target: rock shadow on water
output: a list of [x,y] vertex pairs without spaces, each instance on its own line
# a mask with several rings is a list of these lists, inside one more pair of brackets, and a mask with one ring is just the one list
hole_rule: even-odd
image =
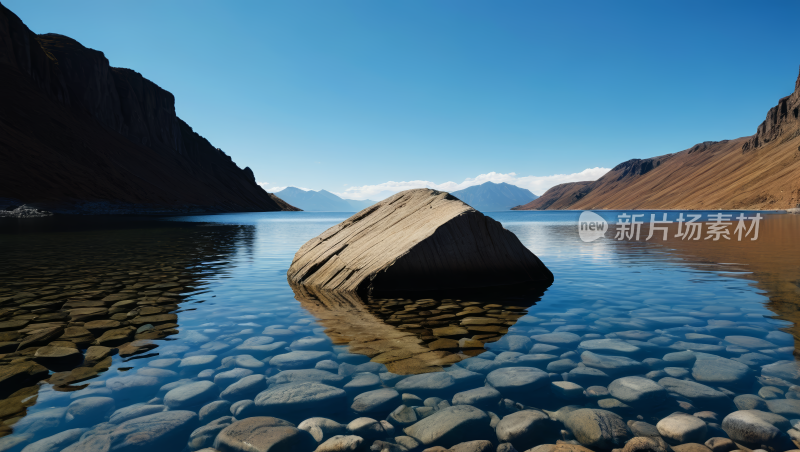
[[519,319],[527,314],[527,310],[540,300],[546,289],[541,287],[516,287],[452,292],[445,291],[410,293],[383,293],[379,296],[364,295],[354,292],[328,291],[295,284],[289,282],[295,297],[305,309],[319,319],[318,323],[325,328],[325,333],[336,345],[348,345],[350,353],[363,355],[374,362],[384,364],[389,372],[401,375],[409,375],[441,371],[448,366],[485,352],[485,344],[499,341]]

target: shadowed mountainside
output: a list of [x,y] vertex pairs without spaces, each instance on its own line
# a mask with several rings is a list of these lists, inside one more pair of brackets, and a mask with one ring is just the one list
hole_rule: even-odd
[[792,94],[781,99],[776,107],[769,110],[766,120],[759,126],[755,135],[731,140],[701,143],[680,152],[647,159],[632,159],[617,166],[598,180],[561,184],[550,189],[539,198],[513,210],[546,210],[569,209],[576,210],[611,209],[783,209],[796,207],[800,202],[800,91],[800,77]]
[[259,211],[298,210],[259,187],[250,168],[240,169],[226,154],[199,135],[176,115],[174,96],[133,70],[111,67],[102,52],[86,48],[71,38],[55,34],[36,35],[12,12],[0,4],[0,105],[0,150],[6,170],[0,181],[0,195],[6,205],[16,202],[32,203],[48,210],[71,212],[94,212],[101,205],[105,212],[166,211]]

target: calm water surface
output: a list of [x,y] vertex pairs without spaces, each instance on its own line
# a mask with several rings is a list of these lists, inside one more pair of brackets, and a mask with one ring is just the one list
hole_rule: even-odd
[[[10,386],[2,391],[0,450],[18,450],[39,440],[72,430],[53,451],[69,447],[136,417],[166,409],[199,412],[190,429],[163,438],[153,450],[200,450],[214,441],[190,436],[194,429],[224,416],[272,415],[296,423],[318,415],[346,423],[363,416],[382,420],[402,402],[360,411],[350,405],[360,393],[391,386],[423,398],[435,396],[451,402],[456,393],[485,386],[484,375],[508,367],[533,367],[549,373],[546,387],[538,383],[522,391],[499,387],[502,398],[475,399],[473,404],[500,417],[514,410],[514,403],[554,411],[568,405],[602,407],[625,418],[653,423],[675,411],[714,411],[718,419],[707,419],[710,436],[726,436],[718,428],[723,416],[736,409],[731,400],[744,393],[789,402],[769,407],[789,419],[800,418],[800,378],[794,362],[800,294],[800,215],[764,215],[758,241],[662,240],[616,241],[613,230],[596,242],[584,243],[577,237],[577,212],[512,212],[492,213],[552,270],[556,282],[544,292],[520,295],[422,296],[404,299],[317,299],[290,288],[285,275],[296,249],[350,213],[277,212],[164,218],[50,218],[38,220],[4,220],[0,225],[0,322],[2,338],[0,364],[8,366],[35,361],[49,367],[49,383]],[[302,409],[289,404],[274,412],[257,402],[262,391],[301,381],[319,381],[345,390],[347,399]],[[68,328],[50,341],[72,341],[83,355],[93,343],[120,348],[120,353],[92,361],[74,357],[34,355],[44,343],[19,348],[18,343],[43,328]],[[636,374],[665,385],[669,396],[655,403],[604,392],[613,379]],[[442,384],[401,383],[408,375],[443,370],[454,376]],[[680,381],[696,381],[728,397],[694,398],[680,386]],[[199,381],[215,382],[195,395],[169,398],[168,391]],[[556,393],[548,384],[565,379],[591,391]],[[250,375],[265,375],[236,391],[219,392]],[[212,418],[200,408],[223,399]],[[317,367],[331,376],[298,372]],[[661,360],[668,354],[688,350],[694,354],[671,355],[672,362]],[[614,221],[618,212],[605,212],[607,220]],[[145,403],[159,408],[139,411]]]

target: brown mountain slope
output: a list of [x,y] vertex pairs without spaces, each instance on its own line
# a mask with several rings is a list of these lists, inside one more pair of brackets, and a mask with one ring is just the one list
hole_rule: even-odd
[[596,181],[561,184],[550,189],[539,198],[514,210],[570,209],[574,210],[611,209],[784,209],[800,206],[800,76],[793,94],[780,100],[778,105],[768,112],[767,117],[754,136],[716,142],[704,142],[680,152],[643,160],[633,159],[620,164]]
[[240,169],[224,152],[214,147],[175,115],[174,96],[130,69],[112,68],[101,52],[86,48],[68,37],[53,34],[35,35],[15,15],[0,4],[0,157],[1,161],[0,204],[30,203],[59,212],[236,211],[298,210],[260,188],[249,168]]

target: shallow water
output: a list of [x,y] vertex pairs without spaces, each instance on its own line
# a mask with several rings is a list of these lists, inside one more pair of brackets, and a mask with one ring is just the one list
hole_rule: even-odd
[[[654,423],[673,412],[714,411],[717,420],[708,420],[708,437],[726,435],[718,428],[724,416],[736,408],[731,400],[742,394],[792,401],[768,407],[789,419],[800,418],[800,377],[794,362],[800,292],[800,215],[765,215],[757,241],[702,241],[662,240],[616,241],[612,230],[597,242],[585,243],[577,237],[577,212],[506,212],[489,214],[518,236],[553,272],[556,282],[543,293],[415,296],[408,299],[320,299],[294,292],[284,277],[297,248],[350,214],[340,213],[279,212],[163,218],[56,218],[3,221],[0,225],[0,322],[24,321],[3,326],[5,353],[0,363],[7,366],[38,360],[51,369],[49,382],[6,388],[0,408],[3,424],[0,450],[17,450],[36,441],[75,428],[90,429],[137,402],[161,406],[167,391],[194,381],[215,381],[217,387],[190,402],[173,402],[172,408],[196,412],[219,397],[219,391],[248,372],[218,375],[239,368],[268,378],[237,395],[222,394],[228,401],[251,400],[267,388],[299,377],[281,371],[317,367],[343,377],[327,382],[346,391],[348,400],[303,410],[283,407],[279,413],[242,409],[236,419],[263,413],[295,422],[321,415],[345,424],[364,415],[381,420],[402,402],[363,413],[351,408],[353,397],[385,386],[424,397],[437,396],[452,402],[454,394],[484,386],[484,374],[511,367],[535,367],[549,374],[545,387],[537,383],[521,392],[497,386],[505,402],[483,398],[473,403],[501,417],[514,410],[513,403],[553,411],[568,405],[601,407],[628,419]],[[46,327],[84,326],[93,321],[90,337],[75,341],[81,353],[106,330],[144,328],[106,345],[120,348],[120,353],[91,364],[75,358],[43,360],[33,355],[42,344],[13,352],[26,333]],[[636,374],[659,382],[664,378],[700,382],[728,396],[728,403],[694,398],[671,386],[656,403],[600,390],[556,394],[549,381],[571,381],[586,389]],[[407,375],[462,368],[478,373],[480,378],[463,378],[436,388],[396,386]],[[695,359],[660,362],[667,353],[695,351]],[[100,407],[80,411],[74,401],[91,397],[110,398],[92,400]],[[279,359],[291,350],[319,351],[289,360]],[[702,364],[718,357],[729,359],[733,366]],[[191,430],[171,439],[185,446]],[[64,303],[74,303],[75,314],[62,315]],[[72,439],[109,427],[105,423]],[[602,356],[622,356],[626,360],[611,362]],[[605,212],[606,219],[613,222],[618,212]],[[163,450],[181,450],[163,441]]]

